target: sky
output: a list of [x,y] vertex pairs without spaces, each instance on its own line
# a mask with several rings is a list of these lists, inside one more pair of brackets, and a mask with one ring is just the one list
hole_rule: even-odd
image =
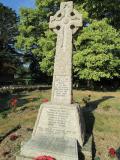
[[22,7],[33,8],[35,7],[35,0],[0,0],[0,3],[4,4],[4,5],[9,7],[16,11],[16,13],[19,13],[19,9]]

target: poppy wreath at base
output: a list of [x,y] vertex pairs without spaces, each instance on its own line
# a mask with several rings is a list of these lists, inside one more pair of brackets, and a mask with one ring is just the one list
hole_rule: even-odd
[[39,156],[33,159],[34,160],[56,160],[56,159],[50,156]]

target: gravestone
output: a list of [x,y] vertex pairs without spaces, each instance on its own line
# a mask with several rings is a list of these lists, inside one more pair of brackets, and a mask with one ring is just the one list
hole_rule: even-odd
[[78,146],[83,146],[85,134],[85,130],[84,121],[80,107],[77,103],[73,104],[72,101],[72,43],[72,38],[73,34],[77,31],[82,24],[82,18],[81,14],[76,11],[73,7],[73,1],[67,2],[62,2],[59,10],[54,16],[50,17],[50,21],[49,26],[57,35],[56,53],[55,56],[54,71],[52,88],[52,92],[51,101],[47,103],[41,104],[39,111],[31,139],[28,142],[24,143],[21,149],[20,156],[17,156],[16,160],[30,160],[38,156],[46,155],[53,156],[57,160],[78,160]]

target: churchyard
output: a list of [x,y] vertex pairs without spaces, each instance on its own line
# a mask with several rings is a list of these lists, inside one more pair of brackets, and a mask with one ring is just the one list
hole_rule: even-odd
[[[0,67],[0,73],[1,77],[0,82],[0,160],[113,160],[120,160],[120,97],[119,83],[120,77],[120,59],[119,50],[120,42],[118,24],[115,23],[116,19],[109,17],[108,13],[112,14],[110,10],[102,15],[98,15],[98,9],[92,10],[98,5],[92,5],[88,2],[58,1],[48,0],[43,2],[36,0],[36,8],[21,8],[20,18],[9,8],[0,3],[1,10],[3,14],[2,18],[2,22],[6,22],[4,17],[10,16],[9,13],[13,16],[8,26],[14,30],[15,35],[9,34],[9,29],[2,34],[0,50],[1,56]],[[45,84],[44,87],[40,85]]]
[[[89,95],[91,95],[90,100],[89,99],[87,109],[91,108],[86,117],[87,126],[88,128],[93,126],[93,130],[94,142],[96,152],[96,156],[100,157],[100,159],[108,160],[112,159],[108,157],[108,152],[109,148],[114,147],[112,148],[118,149],[120,146],[120,141],[119,143],[120,135],[120,104],[120,91],[113,92],[109,92],[82,90],[74,90],[74,101],[79,102],[82,108],[86,108],[85,98],[86,99]],[[0,129],[1,137],[9,131],[18,125],[21,125],[21,128],[20,128],[14,132],[14,131],[10,134],[4,139],[3,140],[0,145],[0,154],[1,160],[8,160],[8,158],[11,160],[15,160],[15,156],[17,152],[19,152],[21,146],[20,145],[22,141],[27,140],[29,139],[32,133],[32,132],[38,111],[39,107],[41,103],[46,103],[48,99],[49,101],[50,99],[51,91],[50,89],[48,90],[35,90],[37,91],[15,93],[11,95],[6,98],[6,96],[1,96],[0,99],[0,105],[3,106],[7,106],[9,101],[12,97],[16,97],[17,101],[17,103],[15,111],[12,111],[12,108],[0,113]],[[10,140],[10,135],[12,134],[17,134],[18,136],[19,137],[15,140]],[[2,116],[5,115],[2,113],[7,113],[6,117]],[[92,109],[93,106],[93,111]]]

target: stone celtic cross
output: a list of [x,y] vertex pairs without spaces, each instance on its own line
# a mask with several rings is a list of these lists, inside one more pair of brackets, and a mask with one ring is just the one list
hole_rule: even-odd
[[[72,104],[72,36],[78,29],[82,24],[82,16],[77,11],[73,9],[73,1],[67,2],[62,2],[59,11],[55,15],[50,18],[50,22],[49,27],[54,30],[57,35],[56,54],[55,53],[54,73],[53,78],[52,93],[51,102],[41,104],[31,139],[27,142],[23,144],[20,152],[20,156],[16,156],[16,160],[25,160],[29,159],[30,160],[35,159],[36,156],[43,155],[49,155],[53,157],[57,160],[79,160],[78,154],[80,149],[79,145],[82,147],[84,143],[85,131],[84,119],[78,103]],[[88,153],[85,146],[85,151],[88,155]],[[89,151],[92,148],[91,145]],[[91,158],[91,153],[90,156]]]
[[60,9],[55,15],[50,17],[50,19],[49,28],[53,29],[53,30],[57,35],[56,53],[55,57],[54,72],[53,78],[52,93],[51,103],[62,104],[71,104],[72,102],[72,35],[78,30],[81,25],[82,27],[82,16],[79,12],[74,9],[73,8],[73,2],[71,1],[67,2],[62,2],[60,8]]

